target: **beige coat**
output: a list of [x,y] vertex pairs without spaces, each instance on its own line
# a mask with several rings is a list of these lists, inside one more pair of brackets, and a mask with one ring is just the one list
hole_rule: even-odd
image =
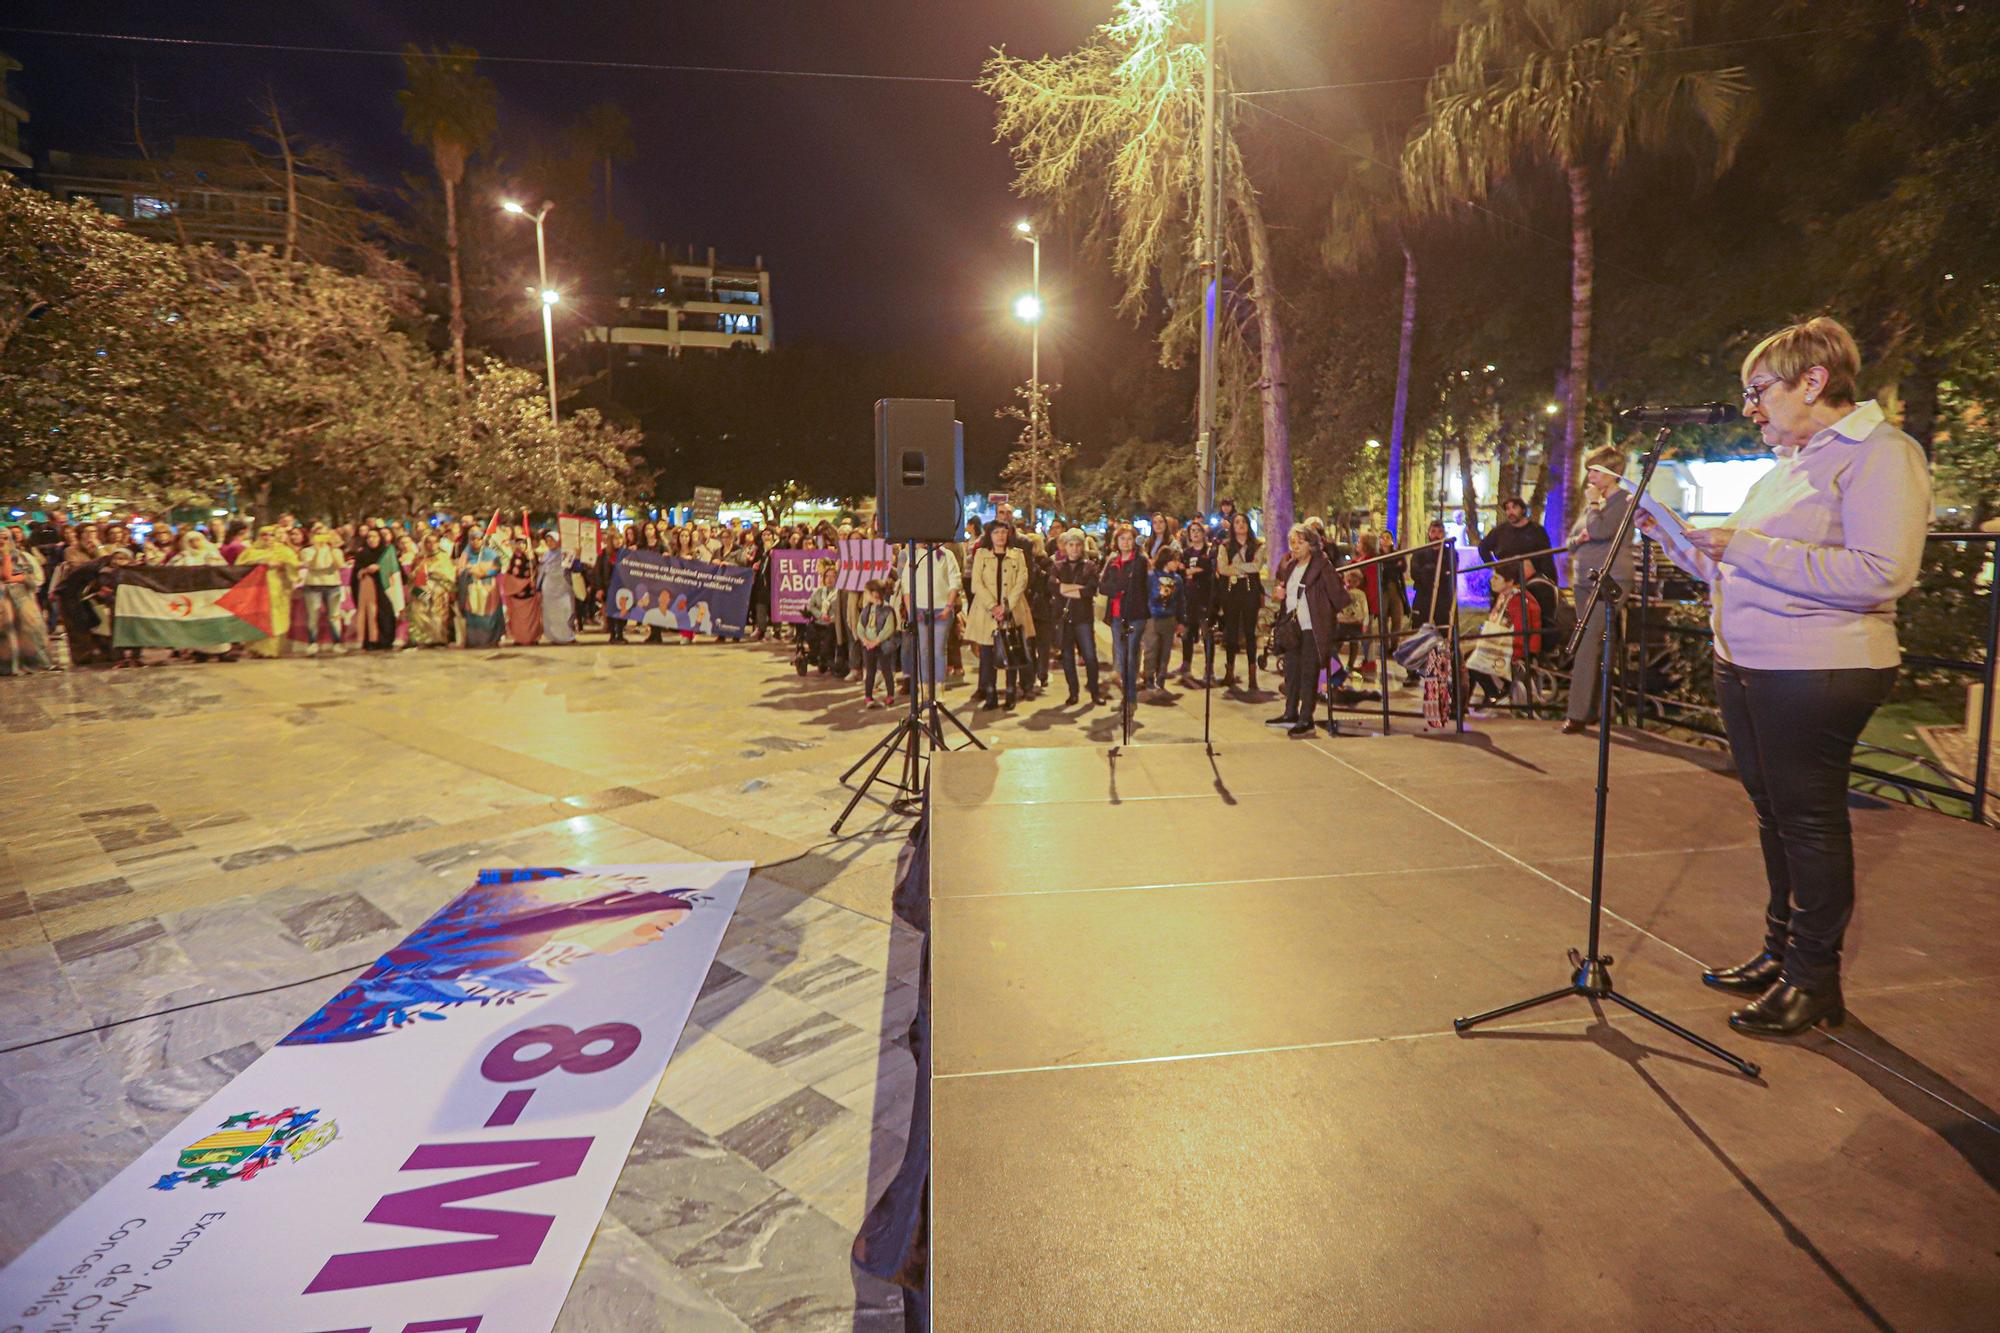
[[998,553],[989,548],[977,548],[972,555],[972,594],[967,616],[966,638],[976,647],[991,644],[996,628],[995,609],[1004,605],[1012,622],[1019,625],[1028,637],[1036,634],[1027,595],[1031,564],[1024,549],[1010,546],[1005,555],[1004,568]]

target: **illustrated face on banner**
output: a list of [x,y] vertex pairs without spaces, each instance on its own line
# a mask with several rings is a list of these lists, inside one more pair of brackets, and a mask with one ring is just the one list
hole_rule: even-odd
[[620,587],[614,598],[614,604],[618,618],[624,618],[633,608],[635,601],[633,590],[628,587]]
[[283,1040],[281,1046],[373,1039],[417,1020],[442,1021],[460,1004],[507,1003],[561,986],[560,971],[594,955],[617,953],[656,942],[691,911],[699,898],[685,891],[635,890],[609,877],[534,871],[535,879],[502,879],[463,893],[357,978]]

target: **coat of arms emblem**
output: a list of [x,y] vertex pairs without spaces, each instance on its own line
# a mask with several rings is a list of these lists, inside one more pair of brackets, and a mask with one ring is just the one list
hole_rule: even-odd
[[327,1146],[338,1136],[337,1122],[320,1120],[321,1111],[289,1107],[268,1116],[252,1111],[230,1116],[213,1132],[186,1146],[178,1155],[177,1170],[164,1173],[151,1188],[170,1190],[187,1183],[213,1189],[230,1180],[247,1181],[282,1160],[298,1161]]

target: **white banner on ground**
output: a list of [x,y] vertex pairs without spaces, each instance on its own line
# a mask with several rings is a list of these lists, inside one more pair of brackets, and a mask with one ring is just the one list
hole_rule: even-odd
[[262,1330],[321,1333],[544,1333],[552,1327],[749,875],[747,862],[484,872],[475,887],[461,893],[0,1273],[0,1333]]

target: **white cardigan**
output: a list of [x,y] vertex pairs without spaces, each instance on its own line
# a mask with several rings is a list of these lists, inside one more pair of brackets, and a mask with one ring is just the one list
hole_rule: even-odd
[[1896,667],[1901,661],[1895,622],[1896,602],[1915,582],[1931,512],[1931,486],[1927,463],[1914,440],[1885,420],[1879,405],[1870,400],[1815,435],[1795,453],[1780,449],[1777,464],[1753,486],[1726,525],[1736,531],[1719,560],[1663,547],[1688,572],[1711,583],[1715,652],[1722,661],[1750,669],[1799,670]]

